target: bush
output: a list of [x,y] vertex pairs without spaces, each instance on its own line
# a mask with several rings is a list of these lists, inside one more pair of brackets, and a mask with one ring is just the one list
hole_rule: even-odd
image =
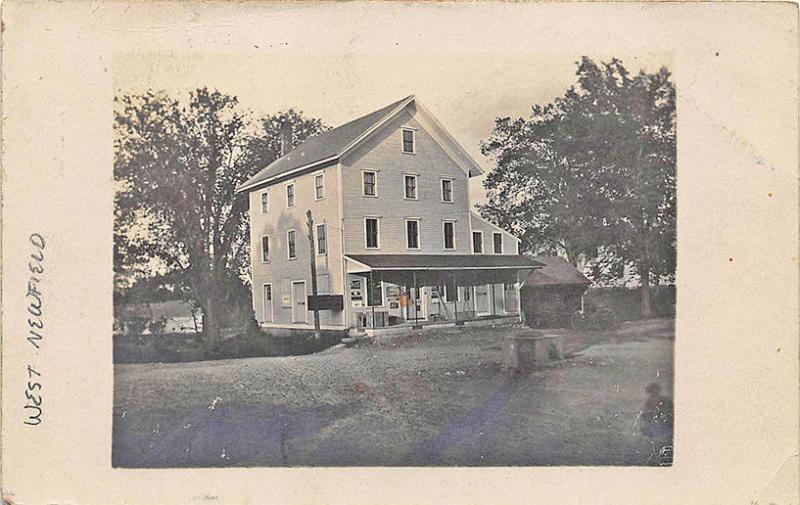
[[[620,321],[636,320],[641,319],[641,294],[639,288],[614,287],[610,288],[590,288],[584,298],[586,306],[590,304],[612,308]],[[651,306],[654,317],[666,317],[675,315],[675,299],[676,293],[674,285],[659,285],[650,287],[651,297]]]
[[148,323],[148,328],[153,335],[162,335],[166,326],[167,320],[164,316]]
[[127,328],[127,332],[132,335],[141,335],[145,329],[148,325],[148,319],[141,317],[134,317],[124,322]]
[[256,334],[249,332],[238,335],[218,341],[207,353],[207,359],[224,359],[268,356],[272,356],[275,348],[272,337],[260,332]]
[[193,334],[171,334],[167,333],[159,335],[114,335],[114,346],[113,351],[114,363],[134,363],[194,361],[203,359],[203,352],[199,341]]
[[257,330],[243,333],[227,338],[222,339],[210,349],[203,345],[202,340],[193,334],[167,333],[160,335],[115,335],[114,340],[114,363],[178,362],[274,356],[301,355],[320,351],[340,342],[344,332],[325,331],[320,339],[315,339],[311,333],[295,334],[291,336],[279,337]]
[[562,285],[560,286],[544,286],[532,288],[524,288],[522,292],[522,303],[527,323],[533,328],[559,328],[568,327],[573,314],[581,308],[581,296],[586,289],[585,285]]

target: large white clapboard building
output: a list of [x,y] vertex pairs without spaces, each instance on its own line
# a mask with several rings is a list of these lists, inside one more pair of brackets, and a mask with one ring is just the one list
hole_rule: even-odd
[[312,322],[309,300],[311,293],[310,247],[306,215],[309,209],[313,217],[313,246],[319,297],[310,301],[325,308],[320,312],[322,329],[372,328],[437,321],[452,321],[515,314],[519,311],[519,280],[541,264],[518,254],[518,239],[473,213],[468,190],[469,178],[482,174],[482,169],[413,95],[309,139],[270,164],[237,189],[248,193],[252,252],[253,301],[256,318],[263,327],[311,328]]

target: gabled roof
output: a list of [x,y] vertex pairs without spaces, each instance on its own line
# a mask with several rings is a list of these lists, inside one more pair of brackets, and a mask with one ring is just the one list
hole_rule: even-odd
[[[520,241],[520,239],[506,230],[498,226],[480,215],[480,214],[473,210],[470,210],[470,219],[474,218],[484,223],[492,228],[496,230],[496,232],[504,233],[518,241]],[[479,229],[475,231],[480,231]]]
[[523,286],[533,287],[572,284],[589,284],[592,282],[587,278],[576,268],[564,259],[558,256],[529,256],[531,259],[544,265],[544,267],[531,272],[525,280]]
[[[308,139],[287,154],[274,161],[255,175],[237,187],[238,192],[252,189],[289,174],[336,161],[396,115],[416,100],[413,94],[378,110]],[[449,142],[454,144],[456,151],[470,160],[470,164],[474,165],[476,174],[483,173],[480,168],[442,128],[442,134]],[[430,116],[434,127],[441,128],[437,121]]]

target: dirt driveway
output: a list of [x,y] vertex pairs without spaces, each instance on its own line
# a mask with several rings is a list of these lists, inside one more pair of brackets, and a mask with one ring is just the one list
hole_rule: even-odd
[[441,330],[383,345],[367,345],[298,357],[260,358],[190,363],[115,365],[113,464],[122,467],[448,465],[644,465],[652,453],[649,441],[640,434],[635,420],[645,398],[644,385],[658,381],[664,394],[672,397],[674,322],[668,319],[626,323],[620,331],[566,333],[567,349],[576,352],[574,358],[554,367],[520,375],[502,370],[500,340],[509,330],[503,327]]

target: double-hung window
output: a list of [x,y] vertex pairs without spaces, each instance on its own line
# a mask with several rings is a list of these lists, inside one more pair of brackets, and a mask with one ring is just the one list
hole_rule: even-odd
[[317,254],[323,255],[327,253],[327,245],[326,228],[324,224],[320,224],[316,226],[317,234]]
[[415,131],[412,129],[402,129],[402,153],[413,154],[415,153]]
[[296,240],[296,234],[295,230],[289,230],[287,233],[287,243],[288,259],[294,259],[297,257]]
[[493,249],[495,254],[502,254],[503,250],[502,234],[500,233],[495,232],[493,235]]
[[262,262],[269,262],[270,258],[270,248],[269,237],[265,235],[261,239],[261,256]]
[[261,209],[262,214],[264,214],[268,213],[269,205],[269,195],[268,191],[264,191],[261,195],[260,197]]
[[371,249],[375,249],[379,248],[379,218],[365,218],[365,244],[366,248]]
[[404,177],[404,195],[406,199],[417,199],[417,176],[413,175],[406,174]]
[[444,249],[449,250],[455,249],[455,223],[452,221],[443,221],[443,233]]
[[443,202],[453,202],[453,179],[441,179],[441,197]]
[[473,247],[473,253],[483,253],[483,236],[482,232],[478,231],[472,231]]
[[376,185],[377,173],[374,171],[362,171],[363,193],[364,196],[377,196]]
[[407,249],[420,249],[419,240],[419,220],[415,219],[406,220],[406,229]]
[[315,200],[319,200],[323,199],[325,195],[324,178],[324,174],[319,174],[314,177],[315,191]]
[[286,200],[287,208],[294,207],[295,203],[295,187],[294,183],[286,184]]

